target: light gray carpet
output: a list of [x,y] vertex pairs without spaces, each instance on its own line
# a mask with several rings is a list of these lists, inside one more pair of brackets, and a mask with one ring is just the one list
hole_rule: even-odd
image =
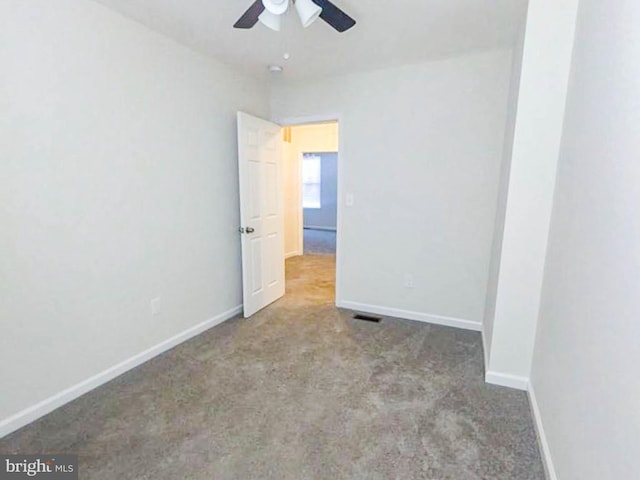
[[481,337],[477,333],[389,318],[376,325],[352,320],[350,312],[337,310],[333,305],[334,264],[331,256],[296,257],[287,262],[287,296],[249,320],[235,319],[219,326],[128,373],[0,441],[0,452],[79,452],[81,479],[240,479],[449,479],[453,480],[490,479],[542,480],[544,475],[525,393],[483,384]]
[[312,229],[308,229],[304,228],[304,255],[336,255],[336,232]]

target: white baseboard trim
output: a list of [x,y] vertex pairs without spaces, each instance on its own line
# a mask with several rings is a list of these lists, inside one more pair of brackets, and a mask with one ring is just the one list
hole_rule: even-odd
[[417,321],[434,324],[458,328],[475,331],[481,331],[481,323],[462,319],[399,309],[381,306],[366,304],[350,301],[341,301],[337,306],[343,308],[362,312]]
[[238,306],[186,330],[91,377],[9,417],[0,421],[0,438],[32,422],[71,401],[100,386],[155,357],[221,323],[234,317],[243,311],[243,306]]
[[302,254],[298,250],[288,253],[285,254],[285,259],[291,258],[296,256],[300,256]]
[[485,379],[486,383],[506,387],[512,388],[520,390],[527,391],[529,386],[529,380],[527,377],[523,377],[514,375],[495,372],[487,371],[485,375]]
[[544,429],[542,421],[541,415],[533,387],[531,384],[529,384],[528,393],[530,404],[536,432],[544,464],[547,480],[558,480],[558,479],[552,459],[550,449]]
[[327,231],[336,232],[338,228],[334,227],[315,226],[311,225],[306,225],[302,228],[306,229],[315,230]]

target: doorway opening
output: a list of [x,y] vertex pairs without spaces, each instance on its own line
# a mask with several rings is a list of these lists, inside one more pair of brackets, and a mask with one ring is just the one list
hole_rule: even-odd
[[284,127],[283,144],[285,239],[285,256],[287,260],[287,281],[300,269],[312,273],[318,271],[318,278],[325,280],[331,275],[332,287],[335,287],[336,258],[338,253],[339,204],[338,200],[339,150],[339,125],[337,120],[319,123],[294,124]]
[[[248,318],[282,297],[287,292],[297,292],[290,301],[311,301],[317,303],[340,303],[340,252],[341,198],[338,124],[337,120],[320,122],[318,118],[311,121],[285,122],[285,126],[238,111],[238,153],[240,208],[240,224],[239,229],[242,263],[243,315]],[[347,194],[347,206],[354,203]]]
[[316,152],[312,153],[304,151],[302,155],[301,163],[302,176],[303,246],[302,250],[304,255],[336,255],[337,216],[337,162],[338,152]]

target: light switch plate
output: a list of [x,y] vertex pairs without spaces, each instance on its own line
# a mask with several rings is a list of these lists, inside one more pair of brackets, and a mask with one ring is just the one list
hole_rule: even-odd
[[352,193],[348,193],[347,195],[346,193],[345,203],[347,207],[351,207],[354,206],[355,201],[354,194]]
[[154,317],[160,314],[160,296],[156,298],[152,299],[150,303],[151,313]]

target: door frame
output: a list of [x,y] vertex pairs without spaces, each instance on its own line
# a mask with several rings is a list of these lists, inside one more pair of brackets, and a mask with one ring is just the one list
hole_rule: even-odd
[[[343,134],[343,128],[344,122],[341,114],[324,114],[279,118],[270,120],[284,127],[290,127],[323,123],[334,122],[338,122],[338,137],[337,174],[337,220],[336,243],[336,268],[335,291],[335,302],[338,307],[342,304],[342,283],[343,261],[344,257],[342,252],[344,219],[343,211],[345,198],[344,185],[344,151],[345,137]],[[302,201],[302,190],[301,171],[300,174],[300,180],[298,183],[300,204]],[[301,231],[302,233],[304,228],[302,218],[300,222]],[[302,205],[300,205],[301,211],[300,215],[302,215]],[[303,248],[302,240],[299,245]]]

